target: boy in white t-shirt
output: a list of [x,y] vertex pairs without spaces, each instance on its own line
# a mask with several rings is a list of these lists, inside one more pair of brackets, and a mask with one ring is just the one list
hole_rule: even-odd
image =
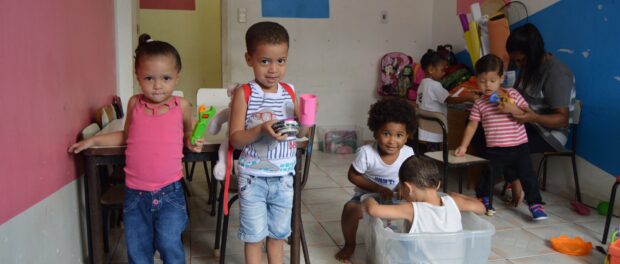
[[[451,97],[448,91],[443,87],[439,81],[444,77],[446,68],[448,64],[447,60],[435,51],[429,49],[423,56],[420,61],[421,66],[425,73],[425,77],[421,82],[418,88],[417,95],[417,107],[422,110],[440,113],[447,117],[447,104],[454,104],[468,101],[473,102],[480,96],[474,93],[467,93],[458,97]],[[418,128],[418,139],[426,143],[426,151],[432,151],[439,150],[440,144],[443,140],[443,134],[434,133]]]
[[414,155],[413,149],[405,144],[409,135],[415,127],[415,110],[408,102],[402,99],[382,99],[371,106],[367,123],[375,138],[375,142],[364,146],[357,150],[356,157],[348,171],[348,178],[356,187],[356,192],[352,199],[344,205],[341,220],[342,229],[346,245],[335,255],[336,260],[347,262],[355,251],[356,234],[359,221],[363,215],[360,199],[363,194],[370,193],[379,193],[383,199],[391,200],[395,189],[399,182],[398,172],[402,163],[409,157]]

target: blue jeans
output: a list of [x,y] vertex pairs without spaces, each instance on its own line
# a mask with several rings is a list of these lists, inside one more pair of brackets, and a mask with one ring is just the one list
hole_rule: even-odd
[[153,192],[125,188],[124,209],[124,232],[126,240],[129,263],[141,264],[146,263],[153,263],[155,250],[159,251],[161,258],[166,264],[185,263],[184,247],[181,238],[181,234],[185,230],[188,220],[185,198],[181,182],[177,181],[164,187],[157,191]]
[[291,220],[293,193],[293,181],[294,179],[292,175],[272,177],[257,177],[240,174],[238,179],[238,183],[240,196],[240,218],[239,239],[248,243],[254,243],[262,241],[267,236],[274,239],[285,239],[291,234]]

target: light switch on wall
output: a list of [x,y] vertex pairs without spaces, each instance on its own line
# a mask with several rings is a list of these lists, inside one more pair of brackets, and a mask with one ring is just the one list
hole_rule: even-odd
[[247,12],[246,8],[238,8],[238,22],[241,23],[246,23],[247,21]]

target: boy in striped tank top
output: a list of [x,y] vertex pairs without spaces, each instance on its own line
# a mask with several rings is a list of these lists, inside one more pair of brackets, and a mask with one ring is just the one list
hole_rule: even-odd
[[[271,126],[280,120],[298,117],[298,108],[292,85],[280,82],[286,73],[289,43],[289,37],[285,27],[273,22],[260,22],[251,26],[246,33],[246,62],[253,70],[255,78],[242,89],[236,89],[232,102],[229,130],[230,143],[236,148],[242,150],[239,160],[239,171],[238,184],[240,207],[240,218],[239,239],[245,242],[245,263],[261,263],[262,253],[262,242],[267,238],[267,252],[269,263],[282,263],[284,241],[290,234],[293,193],[294,168],[296,161],[296,135],[278,134]],[[307,129],[301,128],[298,136],[303,137]]]
[[[489,54],[479,59],[475,66],[478,85],[485,95],[481,98],[476,100],[471,111],[468,124],[465,130],[461,145],[455,151],[455,156],[464,156],[480,121],[484,130],[486,141],[486,156],[490,161],[494,180],[504,174],[504,170],[515,170],[518,178],[521,182],[530,211],[534,220],[542,220],[548,218],[544,210],[538,185],[538,181],[531,162],[527,136],[524,125],[512,118],[512,114],[518,114],[523,112],[522,108],[527,108],[528,104],[514,88],[501,88],[500,85],[503,81],[503,62],[499,57]],[[489,174],[485,173],[476,189],[476,194],[480,198],[487,208],[487,214],[492,215],[495,211],[489,202],[490,181]],[[504,93],[512,101],[498,104],[491,102],[490,98],[493,93]]]

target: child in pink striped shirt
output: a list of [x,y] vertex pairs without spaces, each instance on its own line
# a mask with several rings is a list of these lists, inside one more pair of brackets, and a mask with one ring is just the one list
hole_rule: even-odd
[[[512,118],[512,114],[522,113],[524,108],[530,107],[520,94],[514,88],[501,88],[500,85],[503,81],[503,62],[499,57],[489,54],[479,59],[475,66],[479,88],[483,91],[484,96],[474,102],[469,119],[461,144],[455,151],[455,156],[463,156],[479,124],[482,123],[486,140],[486,157],[490,160],[492,177],[491,179],[495,179],[504,174],[504,170],[515,170],[522,185],[533,220],[542,220],[548,218],[542,205],[542,200],[538,186],[537,177],[533,170],[528,144],[528,140],[524,125]],[[487,208],[487,214],[492,215],[495,211],[489,201],[490,187],[493,183],[489,179],[490,173],[485,173],[476,189],[476,195],[480,198]],[[491,102],[490,98],[494,94],[503,94],[508,99],[503,102],[497,103]]]

